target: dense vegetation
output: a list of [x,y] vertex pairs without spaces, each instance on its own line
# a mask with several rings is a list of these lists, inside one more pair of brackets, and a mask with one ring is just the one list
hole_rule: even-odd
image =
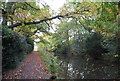
[[48,71],[53,75],[58,76],[59,74],[58,73],[63,70],[61,66],[60,65],[61,62],[60,61],[57,57],[57,56],[54,55],[54,53],[46,51],[45,46],[41,43],[39,43],[38,48],[38,49],[40,53],[40,57],[42,57],[44,61],[46,66],[47,66],[46,70]]
[[3,29],[2,34],[3,39],[2,40],[3,42],[2,43],[3,47],[2,52],[2,69],[3,73],[10,70],[10,69],[14,69],[15,68],[19,65],[20,65],[23,60],[27,54],[31,53],[34,47],[33,41],[29,38],[26,37],[22,35],[20,35],[15,32],[8,29]]
[[[96,59],[107,59],[116,62],[120,62],[119,53],[120,55],[120,40],[119,23],[118,2],[79,2],[71,0],[72,1],[67,1],[64,5],[59,11],[60,12],[56,13],[52,10],[51,11],[50,6],[45,3],[40,2],[38,3],[42,5],[41,6],[37,5],[36,4],[35,2],[2,2],[1,5],[0,9],[2,12],[2,21],[3,35],[3,55],[2,53],[3,59],[3,71],[9,68],[13,68],[16,67],[17,63],[21,63],[20,62],[26,54],[30,53],[33,49],[33,42],[30,40],[34,40],[34,42],[38,44],[38,47],[43,48],[44,46],[45,50],[41,50],[43,51],[43,57],[45,57],[45,61],[52,62],[52,63],[55,61],[47,61],[52,57],[53,59],[54,55],[51,56],[49,52],[54,52],[55,55],[64,55],[67,57],[71,57],[75,55],[80,55],[84,56],[88,55]],[[49,68],[50,68],[54,67],[48,64],[47,64]],[[51,70],[52,73],[57,72],[52,70]],[[51,21],[55,19],[57,20],[55,21]],[[55,32],[51,32],[51,30],[53,31]],[[35,41],[38,40],[40,41]],[[42,42],[42,47],[41,45]]]
[[[57,25],[57,29],[54,35],[53,36],[54,41],[55,39],[56,45],[56,46],[53,51],[54,51],[57,53],[66,54],[66,55],[71,57],[71,55],[89,55],[94,58],[104,59],[108,59],[113,61],[118,62],[120,61],[119,56],[119,51],[120,53],[119,46],[119,35],[118,29],[119,31],[118,22],[118,10],[117,6],[118,6],[117,2],[109,3],[108,2],[102,3],[86,3],[74,2],[70,2],[64,6],[61,13],[64,11],[77,13],[78,14],[71,15],[71,18],[67,18],[63,20],[60,20],[60,24]],[[113,57],[111,60],[110,57]],[[93,7],[92,5],[94,5],[94,9]],[[108,56],[107,58],[105,57]]]

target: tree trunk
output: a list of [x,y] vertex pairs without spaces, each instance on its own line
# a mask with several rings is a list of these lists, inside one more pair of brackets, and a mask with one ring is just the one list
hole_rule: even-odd
[[6,12],[2,12],[2,16],[3,20],[2,22],[2,26],[7,26],[7,17]]
[[117,44],[118,42],[117,46],[118,44],[117,53],[118,55],[119,53],[119,59],[120,57],[120,2],[119,0],[118,7],[118,12],[119,10],[118,19],[118,30],[116,35],[117,39]]
[[67,46],[67,53],[68,57],[71,57],[71,53],[70,49],[71,51],[70,47],[69,34],[69,30],[66,31],[67,38],[66,42]]
[[13,15],[14,14],[13,7],[12,9],[14,2],[7,2],[5,5],[4,10],[2,12],[2,17],[3,19],[2,24],[3,28],[4,26],[8,26],[7,25],[8,13],[9,15]]

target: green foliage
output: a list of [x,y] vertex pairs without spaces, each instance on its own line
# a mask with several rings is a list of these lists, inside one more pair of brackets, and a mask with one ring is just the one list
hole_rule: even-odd
[[57,54],[67,54],[68,52],[68,48],[66,44],[61,44],[59,45],[58,45],[54,48],[53,52],[55,52]]
[[[49,34],[50,29],[50,25],[54,25],[51,21],[38,24],[28,25],[25,26],[24,22],[35,22],[53,17],[50,15],[54,15],[53,13],[51,14],[49,9],[50,9],[48,5],[43,5],[43,7],[36,6],[35,2],[27,2],[27,4],[24,2],[17,3],[17,2],[2,3],[1,5],[1,9],[5,10],[5,14],[2,14],[3,18],[3,28],[6,27],[7,23],[11,25],[15,23],[22,23],[22,26],[19,26],[15,28],[14,27],[13,31],[10,30],[3,30],[3,63],[4,61],[3,67],[3,71],[5,71],[10,68],[15,68],[18,63],[24,58],[26,54],[30,53],[33,49],[33,42],[32,40],[26,37],[29,37],[33,39],[40,38],[40,42],[44,43],[39,45],[40,51],[41,52],[46,63],[50,69],[49,71],[56,74],[57,70],[55,70],[59,67],[57,64],[57,59],[53,56],[55,55],[47,52],[45,51],[55,51],[55,53],[66,54],[71,54],[82,55],[83,52],[90,55],[95,58],[96,57],[102,58],[102,53],[105,53],[106,49],[105,48],[109,49],[110,52],[106,53],[106,55],[115,55],[120,53],[119,47],[120,43],[120,41],[115,39],[120,39],[120,34],[116,31],[120,30],[118,29],[117,18],[116,18],[118,14],[117,2],[98,2],[100,3],[92,2],[79,2],[74,1],[70,2],[68,0],[68,4],[66,4],[62,7],[60,12],[58,15],[68,15],[63,18],[65,19],[60,19],[59,23],[56,27],[57,30],[53,34],[51,38],[45,39],[46,36],[38,36],[39,33],[42,32],[42,34]],[[95,33],[92,35],[90,34],[94,32],[99,33],[97,36]],[[103,39],[101,42],[101,34]],[[14,31],[15,31],[18,33],[12,32]],[[114,59],[118,59],[120,58],[116,58]],[[87,48],[84,47],[86,46]]]
[[34,45],[33,40],[29,39],[31,38],[26,37],[26,40],[28,47],[27,51],[28,49],[28,53],[32,52],[34,48]]
[[32,51],[34,46],[33,41],[30,41],[32,40],[22,35],[20,35],[13,31],[9,29],[3,29],[2,34],[2,47],[3,45],[2,52],[2,71],[5,72],[11,70],[9,69],[13,69],[15,68],[20,64],[27,54],[28,54]]
[[58,73],[61,69],[62,71],[60,64],[59,66],[60,60],[58,60],[58,58],[54,55],[55,54],[51,52],[47,52],[44,45],[45,44],[39,43],[38,47],[39,45],[38,50],[40,53],[40,55],[44,61],[46,66],[47,66],[47,70],[53,74],[54,75],[58,75]]
[[101,59],[102,58],[102,54],[105,53],[109,52],[108,51],[108,50],[104,48],[101,44],[102,35],[95,33],[93,33],[92,36],[88,37],[86,41],[86,54],[87,54],[93,57],[94,58],[99,59],[97,58]]
[[[59,51],[59,53],[64,53],[65,50],[66,52],[68,47],[70,51],[70,52],[74,54],[80,54],[83,52],[85,52],[91,56],[95,58],[95,57],[102,58],[103,52],[107,56],[111,55],[115,55],[119,53],[119,42],[120,44],[119,38],[119,34],[118,32],[119,30],[117,22],[118,8],[118,3],[116,2],[111,2],[113,3],[107,2],[94,3],[92,2],[85,2],[83,3],[75,1],[71,2],[67,1],[69,2],[62,8],[61,9],[61,14],[65,14],[65,12],[70,12],[79,13],[79,15],[75,14],[72,15],[71,19],[68,18],[68,19],[61,20],[61,22],[58,26],[58,29],[56,33],[56,40],[58,40],[58,43],[56,47],[57,51]],[[95,36],[95,33],[99,33],[100,34],[96,34]],[[69,45],[69,46],[66,45],[70,44]],[[67,14],[70,15],[72,14]],[[92,33],[93,35],[91,35]],[[102,35],[102,39],[101,37]],[[69,37],[69,41],[68,39]],[[109,49],[109,53],[108,51]],[[67,32],[69,33],[66,33]]]
[[[40,24],[25,25],[25,23],[39,21],[48,17],[52,17],[51,16],[50,12],[49,7],[48,5],[43,5],[42,3],[43,7],[40,8],[36,3],[37,2],[18,2],[20,3],[14,2],[2,2],[1,7],[1,9],[3,9],[2,17],[3,17],[2,25],[4,26],[8,26],[12,25],[16,23],[20,23],[23,25],[19,26],[15,27],[17,28],[12,28],[13,31],[15,31],[20,34],[24,35],[33,39],[34,40],[37,36],[34,34],[38,32],[49,33],[46,31],[50,29],[49,28],[48,26],[49,26],[47,22],[44,22]],[[10,24],[7,24],[8,23]]]
[[[80,22],[79,24],[80,18],[79,20],[75,19],[67,20],[66,18],[66,21],[60,21],[62,22],[58,25],[59,27],[58,29],[57,27],[57,32],[55,33],[53,37],[55,40],[54,39],[55,43],[57,40],[57,45],[55,46],[54,51],[57,53],[63,54],[67,54],[69,55],[71,53],[75,55],[82,55],[83,53],[84,51],[85,53],[85,40],[89,35],[89,31],[88,33],[87,26],[85,29],[84,27]],[[86,24],[85,22],[84,24]]]

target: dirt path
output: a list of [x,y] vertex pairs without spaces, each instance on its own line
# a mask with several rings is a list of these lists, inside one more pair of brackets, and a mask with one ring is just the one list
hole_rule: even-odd
[[45,67],[46,68],[43,61],[41,59],[38,52],[33,51],[24,61],[22,65],[18,68],[14,70],[11,70],[10,72],[3,75],[3,79],[49,79],[51,76],[51,74],[45,71]]

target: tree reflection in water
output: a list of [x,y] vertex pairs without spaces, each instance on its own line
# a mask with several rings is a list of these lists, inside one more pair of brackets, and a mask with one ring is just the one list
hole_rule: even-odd
[[64,72],[64,73],[60,75],[65,76],[66,79],[114,79],[118,78],[118,65],[116,64],[105,62],[92,60],[84,59],[81,57],[73,57],[69,59],[69,61],[68,63],[68,59],[64,59],[64,61],[62,58],[63,62],[62,65],[65,67]]

